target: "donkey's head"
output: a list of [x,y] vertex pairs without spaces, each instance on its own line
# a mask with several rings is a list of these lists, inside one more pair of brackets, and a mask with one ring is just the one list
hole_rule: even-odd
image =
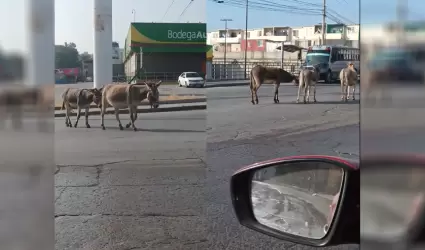
[[148,91],[147,95],[147,99],[152,109],[153,108],[158,108],[159,106],[159,93],[158,89],[162,82],[163,81],[160,81],[156,83],[145,83],[145,85]]
[[93,102],[100,108],[101,108],[102,96],[103,87],[98,89],[96,88],[88,89],[89,93],[93,95]]

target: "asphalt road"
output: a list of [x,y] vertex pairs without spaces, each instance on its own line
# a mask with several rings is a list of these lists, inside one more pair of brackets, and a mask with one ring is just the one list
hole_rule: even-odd
[[[312,249],[311,247],[303,246],[288,242],[284,242],[240,226],[235,217],[231,203],[229,192],[229,178],[236,170],[245,165],[260,161],[278,157],[303,154],[322,154],[358,158],[359,152],[359,106],[358,102],[341,103],[338,85],[325,86],[317,86],[317,104],[295,104],[297,87],[289,85],[280,86],[280,104],[273,104],[273,86],[263,85],[259,91],[259,105],[251,105],[250,100],[250,92],[248,86],[225,88],[212,88],[207,91],[208,130],[207,161],[208,168],[207,175],[207,216],[210,235],[210,249],[230,249],[234,250],[245,249]],[[348,245],[324,249],[359,249],[354,245]]]
[[[105,132],[99,127],[99,116],[90,117],[92,129],[88,129],[83,125],[79,128],[66,128],[63,117],[55,119],[56,132],[55,137],[56,156],[55,193],[56,215],[55,224],[57,249],[95,249],[114,250],[137,249],[207,249],[207,236],[205,216],[205,137],[206,115],[205,111],[141,114],[136,124],[140,131],[135,132],[130,129],[119,131],[114,115],[107,116]],[[129,120],[125,115],[121,115],[123,124]]]
[[[239,226],[232,209],[229,192],[229,178],[234,171],[245,165],[272,158],[303,154],[322,154],[358,158],[359,152],[359,103],[355,102],[341,103],[338,85],[318,85],[317,90],[317,104],[295,104],[297,87],[283,84],[280,88],[280,104],[273,104],[273,87],[265,84],[259,91],[260,104],[255,106],[250,103],[250,92],[248,86],[207,89],[208,118],[204,111],[149,114],[142,114],[136,124],[142,131],[118,131],[114,116],[108,116],[107,131],[100,130],[98,117],[91,117],[92,129],[80,128],[65,128],[63,118],[56,119],[56,162],[60,166],[56,175],[56,224],[58,249],[90,249],[207,249],[266,249],[308,249],[312,248],[278,240]],[[425,149],[423,129],[418,125],[421,119],[421,93],[416,89],[410,89],[392,100],[391,105],[365,106],[370,121],[367,125],[371,132],[362,134],[362,148],[370,153],[396,151],[402,149],[421,152]],[[417,123],[404,130],[399,126],[407,126],[406,117],[415,118]],[[359,249],[354,244],[324,249]],[[184,89],[170,86],[171,91],[206,91],[202,89]],[[408,106],[404,100],[408,100],[415,111],[403,112],[402,108]],[[207,127],[208,136],[205,157],[205,127]],[[123,122],[128,119],[123,115]]]

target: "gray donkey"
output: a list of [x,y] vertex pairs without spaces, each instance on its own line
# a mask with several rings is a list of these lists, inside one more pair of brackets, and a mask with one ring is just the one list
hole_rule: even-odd
[[315,104],[317,102],[316,97],[316,84],[319,79],[319,74],[320,70],[317,64],[316,66],[304,67],[300,70],[299,83],[297,101],[298,104],[302,88],[304,90],[303,101],[305,104],[309,101],[311,88],[313,88],[313,96]]
[[341,83],[341,100],[347,102],[350,96],[350,87],[352,90],[352,100],[355,100],[355,92],[357,80],[357,72],[352,62],[350,62],[347,67],[341,70],[339,75]]
[[101,96],[102,94],[100,90],[95,88],[89,89],[67,88],[62,95],[63,100],[61,110],[66,109],[65,125],[68,127],[72,127],[72,123],[69,116],[73,109],[77,109],[77,117],[75,122],[74,127],[77,127],[81,114],[81,109],[85,109],[85,124],[87,128],[91,128],[88,122],[88,118],[90,106],[93,102],[100,107]]
[[[279,87],[281,82],[295,82],[295,76],[288,72],[280,68],[275,68],[265,67],[260,65],[256,65],[250,72],[250,87],[252,100],[251,103],[255,105],[259,103],[258,98],[257,92],[265,80],[272,80],[274,84],[274,103],[279,103],[278,92]],[[255,98],[255,103],[254,101]]]

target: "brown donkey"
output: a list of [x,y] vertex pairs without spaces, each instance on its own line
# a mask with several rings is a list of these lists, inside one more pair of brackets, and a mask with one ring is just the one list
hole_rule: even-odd
[[106,110],[106,108],[110,106],[114,108],[115,112],[116,119],[118,122],[120,130],[123,130],[123,127],[119,118],[119,110],[128,108],[130,116],[130,122],[126,126],[126,128],[132,127],[134,131],[138,131],[133,122],[137,119],[137,108],[140,104],[141,101],[140,88],[133,84],[110,84],[103,87],[102,95],[101,110],[101,126],[103,130],[105,130],[104,121],[104,117]]
[[265,67],[260,65],[256,65],[250,72],[250,87],[252,100],[251,103],[255,105],[259,103],[258,98],[257,92],[265,80],[269,80],[273,81],[274,87],[274,103],[279,103],[278,92],[279,87],[281,82],[295,82],[296,80],[295,76],[284,70],[280,68],[275,68]]

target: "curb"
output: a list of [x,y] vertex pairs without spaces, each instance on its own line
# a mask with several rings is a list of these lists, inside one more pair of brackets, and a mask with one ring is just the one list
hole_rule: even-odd
[[249,85],[249,82],[242,82],[238,83],[230,83],[214,84],[209,84],[208,86],[208,84],[204,86],[204,88],[208,88],[223,87],[241,86],[245,86]]
[[[147,113],[168,112],[182,111],[201,110],[205,110],[207,107],[206,103],[202,105],[197,105],[183,106],[171,107],[152,109],[148,108],[140,109],[137,110],[137,113]],[[95,110],[97,111],[89,111],[89,116],[92,115],[100,115],[100,110]],[[65,113],[61,112],[57,113],[55,113],[55,117],[65,117],[66,115]],[[129,114],[129,110],[128,109],[124,109],[119,111],[119,114]],[[115,110],[106,110],[105,114],[115,114]],[[71,113],[70,116],[75,116],[78,114],[74,113]],[[85,114],[85,112],[81,112],[81,116]]]
[[[206,102],[206,98],[194,98],[192,99],[172,100],[166,101],[160,101],[159,103],[160,105],[175,104],[182,104],[195,103]],[[138,106],[149,106],[149,104],[145,102],[143,102]],[[55,111],[61,110],[61,106],[55,106]],[[97,108],[99,107],[95,105],[91,105],[90,108]]]

